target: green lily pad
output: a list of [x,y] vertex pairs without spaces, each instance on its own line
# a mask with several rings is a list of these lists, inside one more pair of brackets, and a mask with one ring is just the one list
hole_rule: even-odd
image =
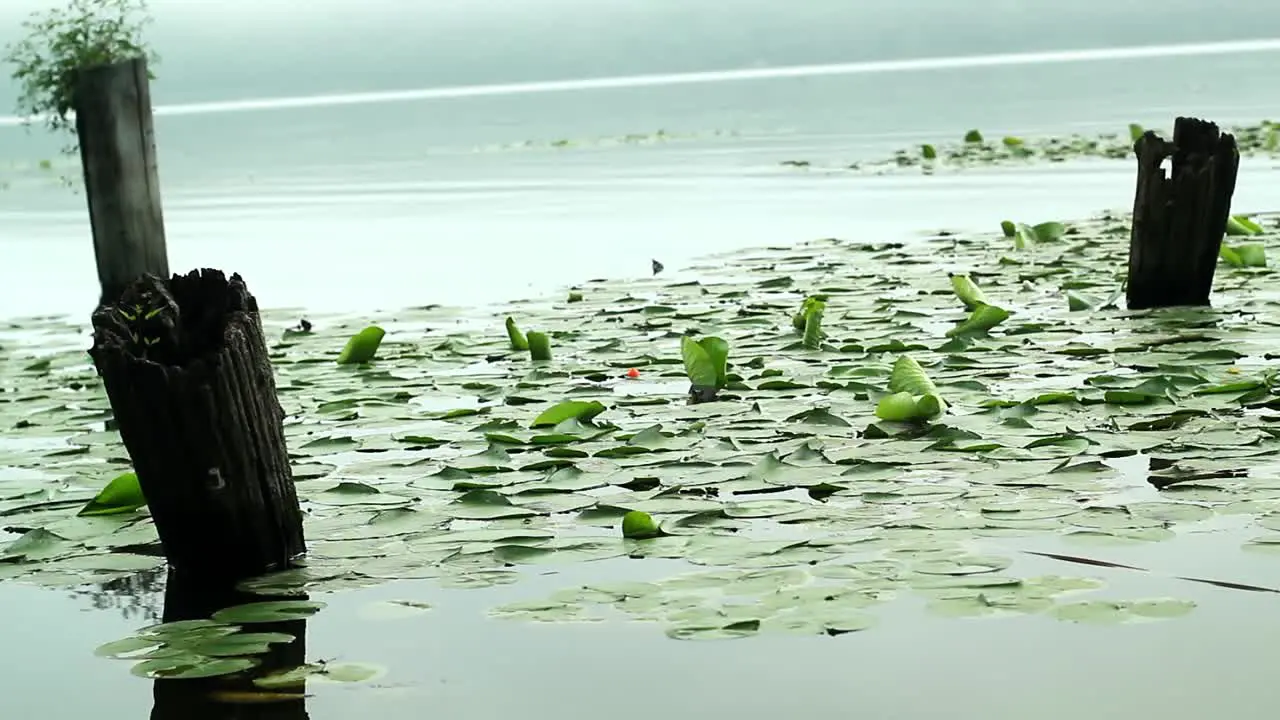
[[225,608],[214,613],[212,619],[217,622],[234,624],[270,623],[309,618],[325,607],[325,603],[317,601],[286,600],[284,601],[268,601],[252,603]]

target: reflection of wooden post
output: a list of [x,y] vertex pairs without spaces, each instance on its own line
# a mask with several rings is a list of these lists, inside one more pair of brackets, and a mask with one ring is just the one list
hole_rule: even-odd
[[130,456],[168,560],[174,571],[210,585],[231,584],[244,578],[288,567],[305,549],[301,512],[293,483],[283,428],[283,421],[256,301],[237,274],[228,279],[218,270],[202,270],[164,280],[149,274],[128,285],[116,303],[99,307],[93,315],[94,343],[90,352],[105,386],[122,440]]
[[[269,653],[258,657],[262,664],[246,675],[192,680],[155,680],[153,686],[153,707],[150,720],[308,720],[305,698],[278,700],[253,684],[253,678],[275,670],[297,667],[306,662],[306,619],[283,622],[246,626],[246,632],[276,632],[289,634],[297,638],[293,643],[272,645]],[[228,586],[212,586],[200,581],[171,574],[165,591],[164,622],[207,618],[218,610],[240,604],[263,601],[262,597],[238,592]],[[272,699],[272,702],[250,702],[256,700]],[[286,692],[301,695],[301,689]],[[229,701],[241,699],[243,704]]]
[[[1159,307],[1208,305],[1214,275],[1237,178],[1239,155],[1234,136],[1220,133],[1216,124],[1200,120],[1178,117],[1171,144],[1148,130],[1133,146],[1139,163],[1130,248],[1127,290],[1128,307],[1133,310]],[[1160,164],[1172,157],[1170,176],[1166,175]]]
[[85,69],[78,74],[75,92],[75,118],[103,304],[114,301],[127,284],[146,272],[165,277],[169,274],[160,196],[147,63],[143,57]]

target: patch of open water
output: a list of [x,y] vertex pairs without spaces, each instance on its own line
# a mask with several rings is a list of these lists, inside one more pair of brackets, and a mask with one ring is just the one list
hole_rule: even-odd
[[[511,716],[543,718],[645,720],[657,712],[678,717],[802,718],[820,720],[849,717],[1039,719],[1158,717],[1180,720],[1200,717],[1265,718],[1279,696],[1270,673],[1277,655],[1272,638],[1280,627],[1276,595],[1233,591],[1123,570],[1099,570],[1118,596],[1147,597],[1165,595],[1210,602],[1176,624],[1144,623],[1088,628],[1041,616],[961,620],[926,616],[908,600],[880,607],[876,628],[837,637],[774,637],[672,644],[657,625],[617,620],[596,623],[530,624],[487,617],[484,607],[541,597],[558,588],[601,579],[653,580],[680,570],[675,560],[616,561],[544,569],[516,585],[479,590],[442,590],[428,582],[408,581],[323,596],[329,606],[307,623],[309,657],[378,663],[390,671],[370,686],[313,685],[305,707],[313,720],[334,720],[372,713],[394,720],[431,714],[464,720]],[[138,718],[151,709],[150,683],[128,675],[125,663],[95,658],[88,651],[149,621],[142,613],[161,602],[154,588],[134,600],[114,598],[133,615],[113,610],[111,599],[0,585],[6,607],[21,607],[22,624],[8,624],[6,647],[23,647],[22,662],[8,664],[6,682],[6,708],[16,716]],[[1271,558],[1248,560],[1250,567],[1219,568],[1211,556],[1242,559],[1240,552],[1214,553],[1203,538],[1186,537],[1158,546],[1167,572],[1266,573]],[[391,620],[364,619],[368,605],[395,599],[430,603],[426,614]],[[1016,561],[1034,572],[1062,572],[1062,563],[1023,555]],[[1143,551],[1109,552],[1110,559],[1136,562],[1157,560]],[[59,692],[67,677],[75,677],[76,693]]]

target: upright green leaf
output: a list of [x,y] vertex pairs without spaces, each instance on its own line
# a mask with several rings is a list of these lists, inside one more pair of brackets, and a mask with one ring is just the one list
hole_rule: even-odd
[[727,359],[729,352],[729,344],[724,340],[715,336],[701,338],[698,343],[705,351],[715,373],[715,387],[722,389],[727,385]]
[[1220,248],[1219,257],[1229,265],[1236,268],[1257,267],[1267,267],[1265,252],[1265,246],[1261,243],[1242,243],[1232,246],[1223,243]]
[[373,359],[385,335],[385,331],[377,326],[370,326],[357,333],[350,338],[337,358],[337,364],[360,364],[369,362]]
[[974,310],[980,305],[988,304],[988,302],[982,290],[965,274],[951,274],[950,279],[953,290],[958,298],[968,310]]
[[959,337],[984,334],[1010,317],[1010,313],[1002,308],[993,305],[985,304],[977,307],[966,320],[945,333],[949,337]]
[[692,385],[696,388],[716,389],[723,388],[727,381],[727,357],[729,349],[727,342],[717,337],[707,337],[697,342],[688,336],[683,336],[681,342],[682,357],[686,373]]
[[147,505],[147,501],[142,492],[136,473],[128,472],[116,477],[79,511],[79,516],[101,516],[132,512]]
[[823,336],[822,321],[825,310],[825,302],[818,301],[809,305],[805,312],[805,324],[802,344],[808,349],[815,350],[820,348]]
[[1053,221],[1036,224],[1031,228],[1037,241],[1042,242],[1052,242],[1060,240],[1066,233],[1066,228],[1064,223]]
[[517,325],[513,317],[508,316],[505,321],[505,326],[511,349],[515,351],[525,351],[529,349],[528,341]]
[[876,415],[882,419],[899,422],[928,420],[942,414],[947,407],[936,386],[916,360],[908,355],[902,355],[895,362],[891,372],[888,387],[890,394],[881,399],[876,408]]
[[1246,216],[1240,215],[1229,216],[1226,227],[1226,234],[1229,236],[1250,236],[1263,233],[1263,228],[1255,222]]
[[552,352],[549,337],[544,333],[535,331],[531,331],[527,333],[526,337],[531,360],[536,361],[548,361],[552,359]]

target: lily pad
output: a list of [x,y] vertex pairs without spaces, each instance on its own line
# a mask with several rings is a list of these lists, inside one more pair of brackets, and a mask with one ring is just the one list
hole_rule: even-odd
[[235,624],[270,623],[309,618],[325,607],[325,603],[317,601],[286,600],[284,601],[268,601],[252,603],[225,608],[214,613],[212,619],[217,622]]

